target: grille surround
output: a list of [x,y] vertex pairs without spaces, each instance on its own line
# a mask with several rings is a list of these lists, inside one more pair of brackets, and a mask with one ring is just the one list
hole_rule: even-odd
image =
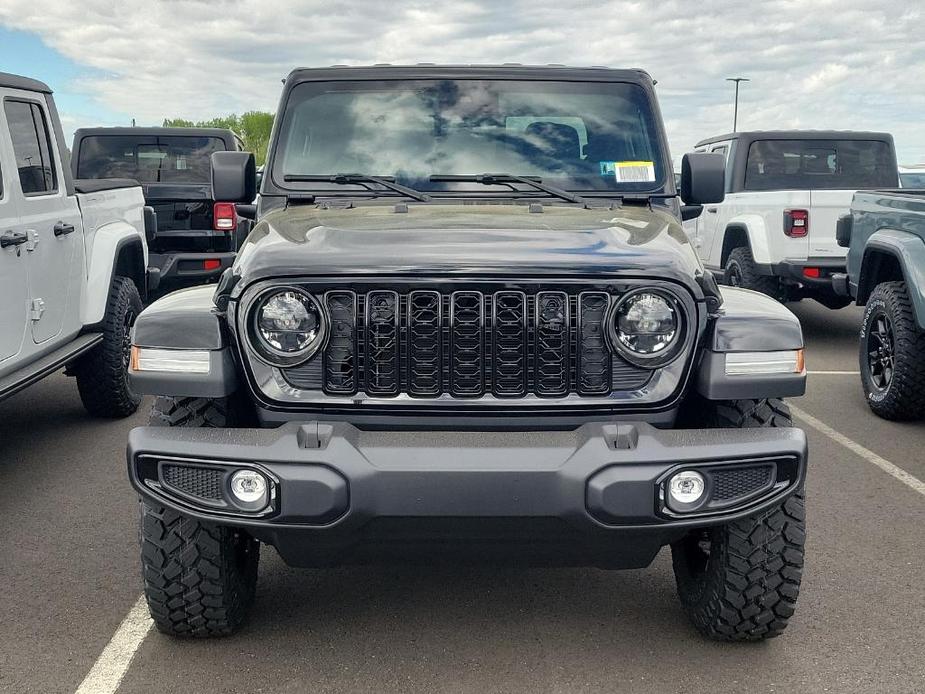
[[[675,406],[692,367],[695,343],[706,324],[706,313],[700,310],[692,294],[682,285],[665,279],[574,278],[517,280],[441,277],[437,278],[396,276],[351,278],[329,277],[261,281],[247,288],[233,306],[236,334],[241,343],[246,375],[262,406],[278,412],[311,410],[348,413],[360,408],[368,412],[471,413],[499,410],[513,415],[540,412],[641,412]],[[402,309],[400,350],[402,387],[396,396],[365,392],[362,363],[365,341],[363,326],[357,326],[355,354],[358,379],[354,388],[345,393],[322,385],[325,375],[322,355],[294,368],[270,368],[253,357],[240,327],[254,297],[269,284],[297,284],[316,297],[323,298],[327,310],[335,292],[357,292],[356,316],[365,316],[364,294],[385,289],[397,291]],[[683,347],[674,361],[655,370],[632,366],[618,354],[613,357],[611,389],[597,396],[579,392],[575,387],[578,296],[584,292],[609,293],[608,321],[618,297],[640,286],[660,288],[676,295],[688,321]],[[455,395],[450,388],[449,296],[457,292],[482,292],[486,297],[483,312],[487,326],[493,325],[493,295],[503,291],[526,293],[528,321],[527,331],[529,386],[525,395],[514,395],[493,384],[494,347],[489,336],[484,341],[486,380],[481,395]],[[545,364],[534,359],[547,340],[564,339],[568,325],[568,353],[559,353],[559,361]],[[540,297],[559,299],[552,321],[543,322],[536,311]],[[416,306],[431,319],[408,327],[407,313]],[[566,392],[562,387],[563,364],[568,364],[570,387]],[[340,336],[336,323],[329,332],[329,345]],[[436,340],[436,324],[442,324],[442,339]],[[409,387],[408,374],[418,374],[413,387]],[[348,330],[344,341],[351,342]],[[442,361],[441,371],[434,365]],[[439,307],[434,299],[442,297]]]

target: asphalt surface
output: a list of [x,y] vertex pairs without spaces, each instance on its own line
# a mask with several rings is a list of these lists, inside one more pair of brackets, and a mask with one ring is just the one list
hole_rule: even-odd
[[[250,624],[235,638],[203,642],[174,641],[151,630],[131,660],[118,692],[739,692],[925,692],[925,497],[826,435],[810,428],[811,458],[807,487],[808,539],[805,579],[795,617],[784,636],[763,644],[729,645],[706,642],[686,623],[677,601],[667,551],[647,570],[620,572],[581,569],[369,568],[305,571],[286,568],[272,550],[263,549],[257,603]],[[0,692],[75,692],[140,595],[135,498],[125,479],[123,453],[127,430],[145,420],[144,412],[125,422],[95,421],[84,416],[73,382],[59,374],[0,405]],[[925,423],[893,424],[874,418],[864,403],[857,374],[811,374],[807,395],[793,404],[921,480],[925,480]],[[858,308],[831,312],[809,301],[793,307],[805,324],[809,371],[856,371]]]

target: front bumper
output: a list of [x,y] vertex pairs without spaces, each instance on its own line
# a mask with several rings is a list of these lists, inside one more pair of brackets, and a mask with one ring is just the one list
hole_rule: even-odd
[[[803,484],[807,456],[806,437],[799,429],[659,430],[647,424],[588,423],[570,431],[365,431],[346,423],[291,423],[276,429],[231,429],[135,428],[129,436],[128,465],[132,485],[144,498],[199,519],[247,528],[256,538],[275,546],[288,564],[310,566],[356,561],[435,558],[523,561],[530,563],[640,567],[648,565],[660,548],[693,528],[725,523],[776,504]],[[206,503],[167,484],[161,473],[165,466],[180,464],[214,473],[224,486],[234,468],[258,468],[273,484],[273,501],[258,513],[242,512],[218,501]],[[687,515],[669,510],[665,502],[665,480],[680,468],[700,470],[706,478],[709,491],[722,474],[770,465],[768,484],[726,505],[704,507]]]

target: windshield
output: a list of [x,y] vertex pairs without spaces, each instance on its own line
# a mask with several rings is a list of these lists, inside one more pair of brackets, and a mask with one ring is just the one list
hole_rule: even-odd
[[[367,81],[299,84],[292,89],[284,117],[272,175],[275,183],[284,188],[323,190],[335,187],[325,182],[294,181],[292,177],[352,173],[383,176],[423,191],[486,189],[475,182],[432,180],[432,177],[494,173],[538,177],[544,183],[572,191],[654,191],[664,187],[665,175],[659,132],[646,90],[636,84],[461,79],[422,81]],[[514,184],[494,183],[491,188],[509,191]]]
[[925,189],[925,172],[920,173],[900,173],[899,176],[902,188]]
[[897,187],[897,172],[891,148],[887,142],[874,140],[765,140],[753,142],[749,148],[744,189],[755,191],[790,189],[808,190],[819,189],[852,189]]
[[211,183],[211,153],[227,149],[221,138],[188,136],[161,136],[141,137],[108,135],[86,137],[80,141],[76,178],[131,178],[143,183]]

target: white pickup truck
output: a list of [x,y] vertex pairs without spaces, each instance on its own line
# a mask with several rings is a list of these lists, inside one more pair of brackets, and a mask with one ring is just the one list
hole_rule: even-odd
[[838,217],[848,213],[854,192],[860,189],[896,188],[899,184],[893,138],[887,133],[836,131],[793,131],[739,132],[706,139],[697,144],[696,151],[720,153],[726,157],[726,196],[722,203],[707,206],[701,215],[683,224],[704,265],[727,284],[756,290],[785,301],[810,297],[831,308],[842,308],[849,301],[833,292],[832,275],[845,272],[845,249],[837,246],[835,233]]
[[141,311],[147,276],[146,217],[142,189],[131,180],[73,181],[64,138],[50,88],[35,80],[0,72],[0,286],[0,400],[65,366],[76,379],[82,402],[92,415],[107,417],[127,416],[136,410],[141,398],[131,390],[127,377],[131,327]]

